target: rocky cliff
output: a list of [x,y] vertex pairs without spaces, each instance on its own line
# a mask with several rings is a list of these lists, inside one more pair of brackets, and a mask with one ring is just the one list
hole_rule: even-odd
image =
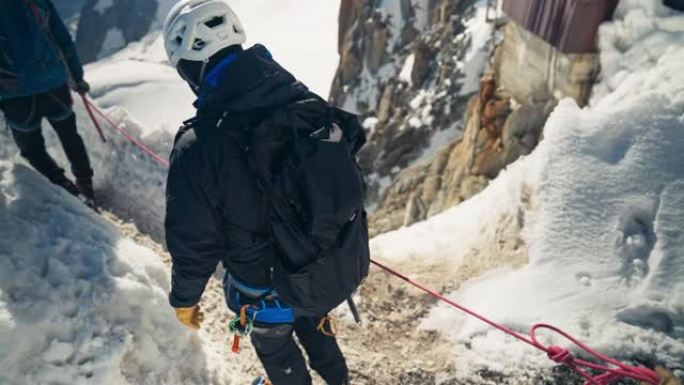
[[330,97],[336,104],[360,113],[370,133],[368,145],[361,154],[362,165],[369,173],[374,201],[390,181],[403,169],[422,159],[428,159],[437,149],[459,137],[463,129],[462,121],[469,95],[477,91],[477,77],[488,55],[487,48],[491,34],[490,26],[485,23],[472,22],[479,12],[473,1],[436,0],[343,0],[341,4],[339,46],[341,60]]
[[81,60],[85,63],[91,62],[114,52],[122,48],[127,44],[142,39],[154,27],[160,23],[160,19],[168,10],[173,0],[87,0],[81,9],[75,41]]

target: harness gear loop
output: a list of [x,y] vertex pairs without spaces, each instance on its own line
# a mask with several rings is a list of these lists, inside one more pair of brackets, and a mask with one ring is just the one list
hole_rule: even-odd
[[247,322],[246,314],[246,310],[249,305],[244,305],[246,306],[242,306],[240,313],[240,326],[244,328]]
[[[237,354],[239,351],[240,338],[248,336],[252,334],[254,320],[258,312],[258,307],[251,305],[244,305],[241,309],[238,316],[229,323],[229,330],[234,334],[232,346],[232,351]],[[247,317],[247,308],[252,308],[255,309],[251,319]]]
[[[321,318],[317,327],[317,330],[326,336],[331,337],[335,337],[338,333],[339,328],[338,321],[333,317],[329,315],[325,315],[325,316]],[[326,330],[326,324],[327,323],[328,327]]]

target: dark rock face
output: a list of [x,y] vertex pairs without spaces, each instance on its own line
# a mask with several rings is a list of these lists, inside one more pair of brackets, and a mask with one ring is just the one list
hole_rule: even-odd
[[[585,104],[596,74],[595,55],[563,56],[542,40],[531,36],[515,24],[498,22],[484,25],[483,14],[473,0],[416,0],[404,1],[342,0],[340,19],[340,64],[330,97],[335,104],[359,113],[369,131],[368,143],[359,156],[370,185],[369,203],[375,208],[370,217],[371,233],[376,234],[421,221],[477,194],[509,164],[534,150],[542,135],[543,125],[560,97],[572,97],[581,105]],[[557,62],[551,74],[536,70],[550,67]]]
[[474,15],[474,0],[397,0],[384,2],[369,0],[343,0],[341,5],[339,41],[340,64],[330,97],[335,104],[359,112],[371,131],[368,144],[360,155],[361,164],[371,178],[371,194],[374,201],[382,191],[380,180],[392,180],[400,170],[409,167],[426,152],[431,145],[433,136],[447,130],[451,132],[448,136],[457,137],[459,129],[463,128],[462,120],[469,96],[461,93],[464,72],[460,63],[471,46],[471,37],[466,31],[465,21]]
[[85,63],[97,60],[99,55],[102,51],[108,35],[113,28],[119,31],[124,44],[139,40],[148,33],[155,19],[159,5],[157,0],[121,0],[113,1],[111,7],[104,9],[98,9],[99,0],[87,0],[81,10],[81,15],[75,41],[81,60]]
[[[475,1],[465,0],[424,0],[383,2],[343,0],[340,15],[340,65],[330,98],[337,104],[361,113],[370,132],[368,144],[360,153],[360,162],[370,179],[371,201],[377,205],[370,221],[373,233],[383,232],[422,220],[470,197],[481,190],[506,165],[523,153],[527,153],[536,145],[541,127],[528,121],[517,113],[509,124],[508,119],[512,112],[510,98],[501,93],[493,75],[484,83],[480,96],[474,95],[478,88],[467,84],[466,57],[478,43],[467,25],[476,15]],[[439,152],[434,142],[438,137],[447,137],[442,141]],[[530,143],[530,147],[518,145],[522,138]],[[480,70],[484,71],[486,60],[482,61]]]
[[85,2],[85,0],[53,0],[53,3],[60,15],[64,20],[68,20],[77,15]]

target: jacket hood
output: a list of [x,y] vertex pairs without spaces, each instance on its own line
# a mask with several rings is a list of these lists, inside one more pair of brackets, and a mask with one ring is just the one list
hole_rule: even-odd
[[234,112],[273,107],[287,103],[303,95],[308,91],[307,87],[295,79],[295,77],[282,67],[273,59],[269,51],[263,45],[255,45],[247,50],[227,56],[212,69],[206,76],[203,82],[195,105],[199,111],[206,110],[213,110]]

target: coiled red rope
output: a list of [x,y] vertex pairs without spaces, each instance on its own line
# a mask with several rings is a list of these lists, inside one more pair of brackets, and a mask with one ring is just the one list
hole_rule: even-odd
[[[654,371],[648,368],[628,365],[605,355],[591,348],[557,327],[545,324],[536,324],[532,326],[529,335],[524,335],[497,323],[464,306],[460,305],[442,294],[417,281],[410,279],[405,275],[375,260],[370,260],[375,266],[417,288],[438,300],[447,304],[505,333],[546,353],[549,358],[553,361],[571,368],[578,372],[586,380],[584,385],[607,385],[626,377],[654,385],[658,385],[662,382],[660,376]],[[147,146],[122,127],[118,126],[87,98],[83,95],[83,101],[94,123],[100,132],[98,123],[90,110],[91,108],[109,124],[134,145],[165,167],[169,168],[169,162]],[[559,346],[547,346],[539,342],[536,336],[536,332],[541,329],[546,329],[558,334],[603,363],[599,364],[580,359],[574,356],[569,349]],[[602,373],[592,376],[586,369],[596,370]]]
[[[626,377],[656,385],[660,384],[661,379],[654,371],[647,368],[627,365],[594,350],[558,328],[545,324],[537,324],[531,327],[529,336],[524,335],[491,320],[466,307],[462,306],[445,296],[421,283],[411,279],[399,272],[379,262],[372,260],[373,264],[390,274],[404,281],[437,299],[478,319],[501,331],[546,353],[550,359],[559,364],[563,364],[575,370],[586,380],[585,384],[600,385],[607,385],[622,378]],[[558,346],[545,346],[537,340],[535,332],[540,329],[548,329],[562,336],[591,355],[604,362],[604,364],[597,364],[576,358],[568,349]],[[587,368],[602,371],[600,375],[592,376],[583,368]],[[606,364],[615,365],[611,367]]]

